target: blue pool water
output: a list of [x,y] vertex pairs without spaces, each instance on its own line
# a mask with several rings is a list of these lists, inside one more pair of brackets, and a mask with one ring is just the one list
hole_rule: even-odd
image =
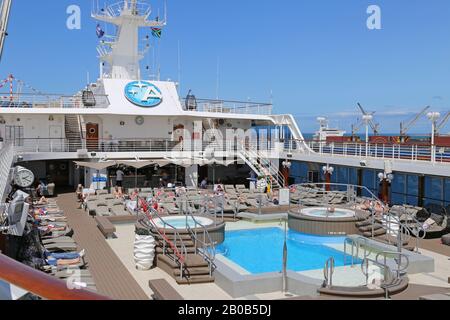
[[[284,242],[284,231],[279,228],[263,228],[265,229],[231,231],[226,233],[226,241],[217,248],[217,253],[222,255],[240,266],[252,274],[257,274],[282,271],[283,248]],[[323,269],[325,262],[331,257],[335,258],[335,267],[344,266],[344,253],[334,249],[324,244],[343,244],[346,237],[323,237],[303,234],[295,231],[290,230],[288,233],[288,270],[297,271],[305,271],[310,270]]]

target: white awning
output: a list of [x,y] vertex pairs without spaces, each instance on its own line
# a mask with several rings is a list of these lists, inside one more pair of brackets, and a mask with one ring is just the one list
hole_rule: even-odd
[[154,165],[156,162],[152,160],[147,160],[149,161],[143,160],[120,160],[116,161],[117,164],[124,165],[130,167],[136,168],[137,169],[141,169],[148,166]]
[[82,167],[89,168],[97,170],[101,170],[117,165],[117,162],[115,161],[105,161],[101,162],[75,162],[76,165]]

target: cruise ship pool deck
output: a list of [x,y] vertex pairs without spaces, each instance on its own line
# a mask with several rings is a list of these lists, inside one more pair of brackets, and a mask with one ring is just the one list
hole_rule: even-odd
[[[150,280],[165,279],[185,300],[212,300],[249,299],[253,300],[300,299],[308,300],[315,299],[327,299],[325,295],[313,294],[299,294],[292,293],[288,296],[282,291],[281,282],[278,290],[261,293],[250,293],[237,297],[223,289],[219,280],[214,283],[190,285],[178,285],[174,279],[162,269],[156,268],[146,271],[137,271],[133,256],[133,249],[135,234],[135,223],[116,223],[116,233],[114,238],[106,240],[97,228],[92,218],[78,208],[73,193],[58,195],[58,202],[67,215],[75,231],[75,236],[88,253],[90,268],[98,287],[99,293],[118,299],[152,299],[152,292],[148,284]],[[417,299],[423,295],[449,293],[450,289],[449,279],[450,273],[450,248],[440,244],[438,240],[422,240],[420,250],[423,255],[434,259],[434,272],[412,274],[408,276],[410,281],[408,289],[402,293],[392,296],[393,299]],[[227,222],[226,229],[229,243],[233,246],[245,248],[247,244],[233,243],[233,237],[248,234],[269,233],[283,234],[284,223],[280,220],[255,223],[250,221],[241,220],[236,222]],[[364,280],[358,271],[359,267],[346,266],[337,262],[335,274],[335,285],[356,285]],[[314,264],[307,267],[293,268],[296,272],[288,271],[315,280],[316,285],[323,281],[323,261],[316,269]],[[217,262],[219,266],[223,263],[232,268],[235,272],[249,275],[249,271],[239,264],[239,260],[235,261],[221,255],[219,246]],[[338,253],[343,251],[343,245],[340,238],[325,237],[326,249],[328,256],[329,252]],[[294,233],[300,241],[316,239],[311,236]],[[291,252],[290,259],[297,260],[297,253],[290,243]],[[263,271],[275,271],[273,262],[268,269]],[[279,259],[280,251],[272,262]],[[281,273],[281,259],[279,269],[276,273]]]

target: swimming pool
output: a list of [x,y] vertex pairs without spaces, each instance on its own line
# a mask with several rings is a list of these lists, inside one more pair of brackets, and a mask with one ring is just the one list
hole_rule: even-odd
[[[263,228],[265,229],[231,231],[227,232],[225,242],[221,245],[217,247],[217,253],[222,255],[240,266],[251,274],[258,274],[282,271],[283,248],[284,242],[284,231],[279,228]],[[331,257],[335,258],[335,267],[344,266],[344,253],[325,245],[327,244],[343,244],[346,237],[326,237],[307,235],[291,230],[288,233],[288,270],[297,271],[297,272],[310,270],[323,269],[325,262]]]
[[[203,217],[195,217],[195,222],[192,217],[187,217],[187,218],[184,216],[180,217],[164,217],[162,222],[161,219],[155,219],[155,222],[158,228],[164,228],[166,227],[164,223],[170,224],[174,228],[182,230],[183,229],[187,229],[187,225],[191,228],[199,228],[199,227],[203,226],[205,227],[210,226],[214,224],[214,221],[210,219]],[[198,223],[202,225],[200,226],[198,224]]]

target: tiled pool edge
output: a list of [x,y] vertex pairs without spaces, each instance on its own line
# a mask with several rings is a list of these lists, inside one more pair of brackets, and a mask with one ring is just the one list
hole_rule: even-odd
[[[215,274],[216,284],[233,298],[240,298],[251,295],[278,292],[282,291],[283,281],[282,273],[269,273],[257,275],[245,274],[235,269],[234,265],[228,262],[226,258],[224,259],[218,259],[216,263],[217,268]],[[304,276],[292,271],[287,271],[288,292],[300,296],[318,296],[318,289],[322,286],[322,281]]]

